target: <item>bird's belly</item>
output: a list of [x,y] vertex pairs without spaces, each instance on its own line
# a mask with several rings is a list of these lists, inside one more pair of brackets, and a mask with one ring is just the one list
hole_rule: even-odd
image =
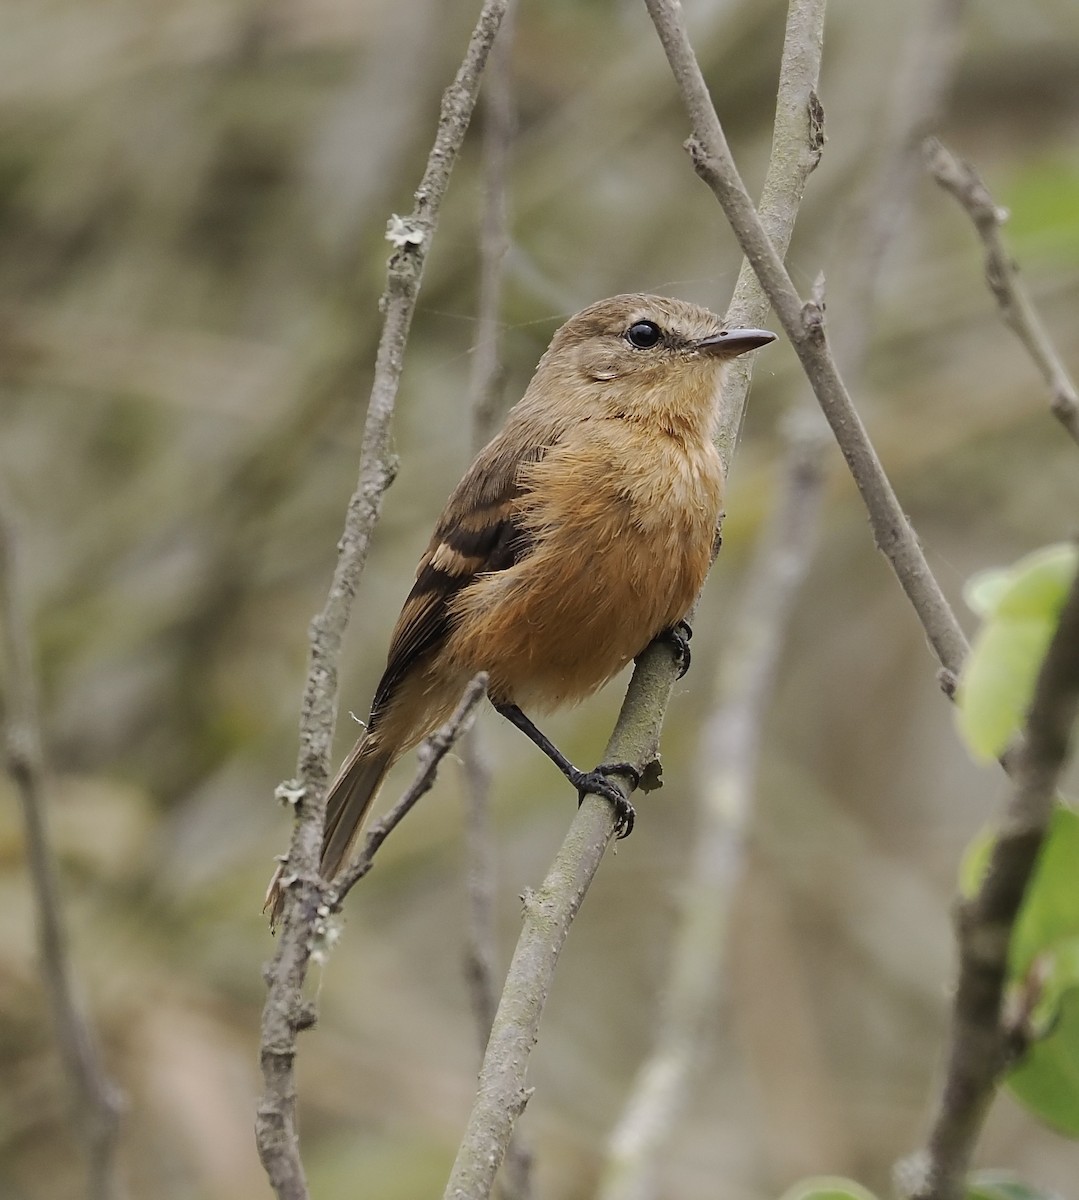
[[492,699],[543,710],[580,700],[600,687],[645,648],[656,635],[685,615],[702,585],[710,560],[714,521],[703,510],[688,517],[647,519],[627,505],[623,521],[613,520],[609,509],[595,528],[578,521],[547,530],[527,558],[509,570],[482,577],[462,593],[458,605],[463,617],[451,639],[451,654],[467,671],[488,670]]

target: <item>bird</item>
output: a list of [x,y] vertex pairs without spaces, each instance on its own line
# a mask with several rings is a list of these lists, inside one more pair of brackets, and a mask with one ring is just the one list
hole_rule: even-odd
[[[637,771],[629,764],[604,764],[587,773],[576,768],[526,715],[577,703],[594,693],[660,637],[672,643],[684,669],[689,659],[687,616],[710,567],[723,501],[724,472],[714,439],[725,362],[775,341],[776,334],[757,328],[725,328],[720,316],[683,300],[644,294],[623,294],[591,304],[557,328],[521,400],[510,410],[499,433],[480,451],[444,506],[391,636],[386,666],[374,694],[369,721],[329,786],[320,867],[322,878],[331,879],[342,869],[388,771],[397,760],[447,719],[472,676],[486,671],[492,706],[540,747],[579,792],[604,795],[614,804],[620,837],[632,830],[634,809],[609,776],[621,773],[637,786]],[[272,886],[267,905],[279,912],[281,893]]]

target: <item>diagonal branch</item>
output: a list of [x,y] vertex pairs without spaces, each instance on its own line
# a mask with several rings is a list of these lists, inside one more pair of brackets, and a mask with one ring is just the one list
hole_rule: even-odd
[[[614,831],[614,812],[607,800],[587,795],[541,888],[526,895],[523,928],[513,956],[483,1062],[478,1092],[444,1195],[444,1200],[487,1200],[518,1116],[527,1102],[526,1069],[562,945]],[[821,54],[824,0],[791,0],[769,177],[771,188],[766,207],[778,245],[788,246],[805,181],[819,157],[822,141],[821,112],[816,96]],[[604,761],[627,761],[641,769],[656,759],[663,718],[675,679],[675,664],[670,650],[656,645],[640,656],[614,731],[605,751]],[[728,375],[728,388],[724,388],[720,450],[728,466],[742,421],[748,378],[742,383]],[[756,282],[748,275],[740,279],[728,318],[736,311],[749,323],[752,312],[764,312]]]
[[1001,1078],[1010,1063],[1014,1039],[1002,1016],[1010,936],[1044,841],[1055,806],[1057,790],[1079,713],[1079,578],[1077,574],[1038,676],[1023,743],[1012,762],[1013,791],[982,883],[975,896],[959,905],[957,920],[960,959],[945,1080],[925,1152],[900,1165],[897,1181],[910,1200],[962,1200],[972,1152]]
[[8,770],[18,790],[25,824],[29,873],[34,894],[39,951],[44,987],[53,1017],[61,1059],[71,1087],[73,1114],[85,1142],[89,1179],[87,1193],[89,1200],[114,1200],[125,1193],[117,1174],[115,1154],[124,1099],[105,1071],[98,1040],[74,976],[60,899],[56,862],[48,839],[46,779],[29,621],[23,603],[14,524],[4,496],[0,495],[0,618],[5,675],[3,725]]
[[972,220],[985,248],[985,271],[987,283],[997,302],[1003,321],[1019,338],[1050,390],[1052,412],[1075,441],[1079,444],[1079,392],[1059,356],[1037,311],[1020,278],[1018,267],[1008,252],[1003,240],[1002,227],[1009,214],[997,205],[974,167],[956,156],[936,138],[929,138],[924,144],[925,165],[936,182],[956,199]]
[[394,245],[380,308],[384,315],[362,445],[359,482],[349,503],[334,576],[324,608],[311,622],[308,672],[300,718],[296,820],[284,872],[294,883],[283,892],[283,931],[267,975],[268,993],[262,1016],[260,1052],[263,1086],[256,1117],[256,1137],[260,1157],[279,1200],[306,1200],[308,1193],[296,1131],[294,1066],[297,1032],[311,1024],[311,1015],[301,996],[315,942],[312,936],[327,892],[317,870],[324,819],[329,756],[336,715],[338,664],[342,641],[384,493],[396,469],[390,447],[391,424],[406,343],[424,268],[451,172],[475,106],[483,70],[508,0],[485,0],[460,69],[443,97],[437,134],[409,217],[392,219],[387,235]]
[[802,302],[739,175],[688,37],[680,5],[674,0],[645,0],[689,115],[693,136],[687,144],[697,173],[715,194],[746,256],[750,262],[802,364],[865,503],[878,547],[886,555],[921,622],[940,664],[957,675],[969,648],[960,626],[929,567],[916,536],[899,503],[841,377],[825,333],[823,301],[818,297]]
[[440,762],[459,739],[467,734],[475,717],[476,709],[485,696],[488,678],[482,671],[470,681],[451,716],[442,726],[423,741],[418,753],[419,767],[411,783],[397,803],[367,831],[363,848],[327,891],[326,916],[339,910],[348,893],[371,869],[375,855],[389,835],[433,785]]

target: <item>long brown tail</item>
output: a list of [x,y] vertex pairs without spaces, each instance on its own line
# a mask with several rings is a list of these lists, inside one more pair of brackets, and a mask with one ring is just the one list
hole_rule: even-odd
[[[327,800],[327,820],[320,863],[320,873],[329,880],[340,870],[387,773],[397,756],[393,751],[382,748],[373,738],[367,737],[358,743],[343,764],[331,787]],[[283,867],[279,866],[270,883],[262,909],[269,912],[271,931],[279,924],[284,900],[282,881]]]
[[344,864],[366,816],[397,754],[378,738],[367,736],[359,742],[346,759],[331,786],[327,800],[327,816],[319,872],[327,879],[333,878]]

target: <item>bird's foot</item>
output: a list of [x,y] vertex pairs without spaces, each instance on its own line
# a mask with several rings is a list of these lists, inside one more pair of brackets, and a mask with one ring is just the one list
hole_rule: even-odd
[[665,642],[671,646],[673,650],[676,664],[679,669],[677,678],[681,679],[688,672],[691,662],[691,653],[689,642],[693,635],[692,629],[687,621],[681,619],[668,629],[660,633],[655,640]]
[[615,833],[618,839],[626,838],[632,832],[635,821],[635,808],[609,776],[621,774],[628,777],[634,789],[640,784],[640,774],[632,764],[624,762],[601,764],[590,772],[576,771],[570,780],[579,792],[579,803],[583,802],[585,795],[594,794],[607,799],[614,807],[616,820]]

